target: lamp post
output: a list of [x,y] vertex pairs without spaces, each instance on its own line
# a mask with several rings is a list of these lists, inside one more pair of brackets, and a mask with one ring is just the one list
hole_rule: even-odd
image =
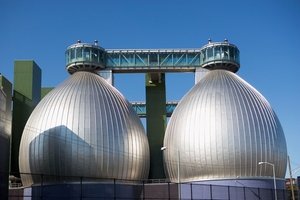
[[277,195],[276,184],[275,169],[275,165],[271,163],[267,162],[261,162],[257,163],[260,165],[265,164],[271,165],[273,168],[273,174],[274,184],[274,188],[275,200],[277,200]]
[[[180,184],[180,151],[177,149],[173,147],[168,147],[171,148],[172,148],[177,151],[178,161],[178,198],[181,199],[181,195]],[[167,147],[161,147],[162,152],[163,151],[167,149]]]
[[288,165],[290,174],[290,183],[292,195],[292,200],[295,200],[294,190],[293,185],[292,173],[291,169],[289,156],[287,156]]

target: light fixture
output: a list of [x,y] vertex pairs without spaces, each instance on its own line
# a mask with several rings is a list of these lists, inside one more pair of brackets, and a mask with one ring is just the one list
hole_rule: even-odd
[[[180,151],[177,149],[173,147],[169,147],[175,150],[177,150],[178,160],[178,199],[181,199],[181,195],[180,180]],[[164,151],[168,148],[166,147],[161,147],[161,150]]]
[[277,195],[276,184],[275,169],[275,165],[271,163],[267,162],[261,162],[257,163],[260,165],[264,164],[271,165],[273,168],[273,172],[274,186],[274,190],[275,200],[277,200]]

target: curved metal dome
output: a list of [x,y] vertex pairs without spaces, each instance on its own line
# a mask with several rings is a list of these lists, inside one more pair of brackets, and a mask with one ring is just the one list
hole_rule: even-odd
[[164,147],[171,147],[166,151],[164,151],[164,158],[165,170],[172,181],[177,181],[178,169],[178,157],[177,153],[179,150],[180,156],[180,181],[185,182],[192,181],[234,178],[239,177],[252,177],[273,176],[272,166],[268,165],[258,165],[261,161],[275,164],[276,173],[276,177],[280,178],[284,178],[286,170],[287,149],[283,130],[277,117],[267,100],[256,90],[250,85],[234,73],[224,70],[214,70],[210,72],[189,91],[179,103],[172,115],[167,127],[164,142]]
[[[54,89],[40,102],[32,113],[25,127],[21,140],[19,159],[21,173],[31,173],[44,175],[43,183],[66,181],[79,181],[78,177],[91,177],[96,179],[91,180],[84,178],[82,181],[104,181],[96,178],[122,179],[129,179],[134,180],[147,178],[149,170],[149,150],[148,141],[142,124],[138,116],[130,104],[117,90],[98,75],[90,72],[78,71]],[[28,175],[21,175],[22,181],[25,186],[42,182],[40,176]]]

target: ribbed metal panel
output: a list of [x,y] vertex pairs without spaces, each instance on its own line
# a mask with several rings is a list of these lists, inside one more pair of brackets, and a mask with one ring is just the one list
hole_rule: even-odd
[[[79,71],[74,74],[54,89],[40,102],[31,115],[24,130],[21,141],[19,161],[20,161],[20,172],[68,176],[77,176],[101,178],[132,179],[146,179],[149,172],[149,147],[146,135],[142,124],[135,111],[127,100],[112,86],[101,77],[94,73]],[[22,181],[25,186],[41,182],[40,177],[28,175],[22,175]],[[58,182],[65,178],[53,177],[43,180],[43,183],[48,182]]]
[[272,165],[257,165],[261,161],[272,163],[275,165],[276,177],[284,178],[286,170],[287,149],[283,130],[277,117],[267,100],[256,90],[250,85],[234,73],[224,70],[215,70],[210,72],[189,91],[178,104],[168,124],[164,141],[164,145],[168,148],[164,153],[166,171],[171,180],[177,181],[178,169],[178,149],[180,153],[180,178],[182,182],[209,179],[218,179],[244,177],[252,177],[273,176]]

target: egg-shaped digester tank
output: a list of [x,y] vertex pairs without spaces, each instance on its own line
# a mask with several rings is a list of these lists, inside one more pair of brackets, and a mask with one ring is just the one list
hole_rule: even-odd
[[276,178],[284,178],[286,170],[287,150],[284,133],[280,123],[276,115],[267,100],[254,88],[234,73],[223,69],[218,69],[210,72],[191,89],[183,98],[179,103],[172,115],[167,127],[164,142],[164,147],[171,147],[164,152],[164,163],[167,175],[173,181],[178,182],[178,151],[180,156],[180,182],[222,179],[235,179],[238,177],[258,178],[256,177],[273,177],[272,166],[257,164],[262,161],[272,163],[276,166]]
[[[25,127],[21,140],[19,160],[21,176],[23,185],[28,186],[34,184],[58,183],[64,181],[79,181],[78,177],[83,177],[82,182],[91,181],[105,181],[105,179],[126,179],[135,180],[147,178],[149,170],[149,150],[148,141],[142,124],[138,116],[133,108],[127,100],[116,89],[100,76],[94,73],[83,71],[78,71],[50,92],[37,106],[32,113]],[[41,173],[44,177],[41,181]],[[31,173],[29,175],[21,173]]]

